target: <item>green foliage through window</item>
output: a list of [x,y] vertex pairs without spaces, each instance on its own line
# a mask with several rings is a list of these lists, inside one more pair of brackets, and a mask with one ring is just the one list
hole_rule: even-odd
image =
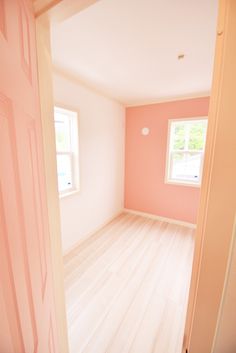
[[188,145],[189,150],[203,150],[206,131],[206,122],[202,121],[204,122],[200,122],[191,124],[190,132],[189,137],[189,147]]
[[207,119],[199,119],[170,120],[170,125],[169,148],[168,154],[167,171],[167,181],[173,183],[183,183],[187,185],[200,185],[203,162],[206,135],[207,125]]
[[189,120],[185,122],[178,122],[174,123],[173,140],[173,150],[191,150],[195,151],[203,150],[204,148],[205,134],[206,136],[207,121],[205,120],[196,120],[198,121],[193,120]]

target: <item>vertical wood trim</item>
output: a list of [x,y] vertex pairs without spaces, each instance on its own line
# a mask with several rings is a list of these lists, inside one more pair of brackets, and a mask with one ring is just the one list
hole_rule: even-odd
[[[218,348],[218,352],[220,348],[216,346],[219,344],[219,339],[223,340],[222,339],[221,335],[222,325],[225,307],[227,299],[227,295],[229,290],[230,284],[232,287],[232,281],[235,279],[233,273],[235,272],[233,266],[233,258],[235,257],[236,241],[236,214],[234,224],[232,239],[230,249],[230,254],[228,260],[227,268],[224,285],[222,297],[218,317],[215,334],[213,344],[213,353]],[[230,341],[229,346],[231,346],[232,343]],[[232,328],[232,324],[231,322],[231,326]],[[223,343],[224,347],[225,343]],[[226,349],[227,350],[228,346]]]
[[9,132],[10,144],[12,151],[12,159],[14,174],[15,183],[15,187],[17,191],[16,196],[17,210],[18,208],[20,223],[21,239],[23,255],[23,259],[25,279],[26,286],[27,292],[27,298],[29,306],[29,312],[32,330],[32,333],[34,345],[34,353],[36,353],[38,348],[38,337],[36,320],[34,306],[31,278],[30,277],[30,270],[28,254],[26,235],[26,231],[23,212],[23,206],[21,187],[19,169],[19,162],[17,156],[16,131],[15,132],[14,115],[12,101],[4,95],[0,93],[0,99],[1,103],[5,105],[6,113],[6,117],[9,128]]
[[0,30],[5,38],[6,40],[7,36],[6,31],[6,27],[5,10],[5,3],[4,1],[6,0],[0,0]]
[[55,353],[55,347],[54,336],[53,331],[52,320],[50,316],[50,323],[48,337],[48,345],[49,353]]
[[69,353],[68,343],[66,316],[65,302],[64,279],[63,275],[64,271],[63,264],[61,238],[59,204],[59,197],[57,189],[56,154],[55,140],[54,121],[53,108],[54,104],[53,99],[52,74],[50,44],[50,29],[49,22],[46,16],[42,16],[36,20],[36,30],[37,52],[38,63],[39,85],[40,101],[42,128],[44,161],[45,165],[47,199],[49,223],[49,228],[51,248],[51,253],[53,277],[54,295],[56,320],[58,336],[57,338],[60,349],[60,353]]
[[[208,119],[208,126],[206,143],[205,156],[202,181],[201,193],[199,210],[197,222],[196,236],[194,256],[190,290],[184,337],[184,351],[188,349],[190,341],[194,312],[196,303],[196,299],[201,263],[202,251],[204,244],[204,229],[206,221],[206,212],[209,200],[209,191],[210,187],[215,143],[215,136],[217,128],[216,114],[217,106],[213,104],[218,101],[219,91],[219,86],[217,86],[214,79],[210,101],[210,105]],[[216,42],[214,69],[213,77],[218,77],[222,58],[222,40]],[[221,1],[220,3],[217,28],[223,28],[223,24],[225,19],[225,2]]]
[[44,224],[42,207],[41,192],[40,194],[41,188],[39,178],[40,172],[38,167],[39,165],[37,144],[36,139],[36,135],[35,122],[36,121],[32,120],[28,128],[29,147],[30,153],[31,171],[32,175],[34,195],[33,198],[36,217],[37,231],[38,246],[40,267],[41,277],[41,282],[42,300],[44,300],[44,296],[46,288],[47,280],[47,264],[45,244],[44,234],[48,234],[44,230],[43,224]]
[[17,6],[19,6],[19,24],[20,42],[20,46],[21,58],[22,68],[29,80],[31,84],[32,82],[32,78],[31,57],[31,43],[30,38],[29,21],[29,17],[27,11],[23,2]]
[[[233,135],[235,128],[233,117],[235,116],[235,99],[232,98],[235,91],[235,70],[234,66],[235,48],[233,44],[233,39],[236,32],[236,11],[235,2],[231,0],[220,0],[219,13],[217,29],[217,36],[212,95],[210,103],[209,120],[203,180],[196,236],[196,243],[189,301],[185,333],[185,342],[184,349],[188,348],[191,353],[202,352],[211,352],[214,338],[219,307],[224,283],[224,279],[230,247],[230,241],[232,234],[232,227],[235,208],[235,182],[236,178],[235,161],[235,153],[233,145]],[[225,152],[225,158],[221,158]],[[216,268],[215,274],[212,268]]]

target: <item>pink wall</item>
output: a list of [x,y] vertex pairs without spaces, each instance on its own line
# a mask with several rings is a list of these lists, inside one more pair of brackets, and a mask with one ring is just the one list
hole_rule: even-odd
[[[167,140],[168,119],[208,116],[209,97],[200,98],[134,107],[127,108],[126,113],[126,150],[125,173],[125,208],[136,210],[174,219],[195,223],[196,221],[200,192],[200,188],[185,186],[165,184],[165,171]],[[142,136],[141,131],[142,127],[147,127],[151,130],[148,136]]]

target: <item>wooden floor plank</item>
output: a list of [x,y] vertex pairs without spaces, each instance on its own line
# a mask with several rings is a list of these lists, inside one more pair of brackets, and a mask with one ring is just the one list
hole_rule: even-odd
[[130,218],[131,215],[127,215],[123,219],[121,216],[117,222],[113,222],[102,231],[97,232],[94,236],[88,239],[83,243],[81,245],[78,250],[66,265],[65,268],[65,273],[66,283],[70,284],[70,280],[73,284],[74,278],[77,278],[77,272],[80,268],[80,267],[85,261],[85,265],[87,268],[87,263],[94,259],[98,258],[100,253],[104,253],[107,248],[109,249],[110,244],[114,242],[114,241],[118,241],[119,237],[123,234],[123,230],[127,230],[132,224],[132,221],[139,219],[135,216]]
[[75,249],[65,260],[65,283],[70,349],[70,353],[181,353],[181,349],[189,285],[190,281],[194,242],[194,231],[186,227],[153,220],[138,216],[123,214]]
[[[95,267],[90,268],[84,272],[84,276],[78,281],[72,289],[73,293],[70,292],[66,294],[68,305],[68,319],[71,325],[72,322],[70,320],[80,315],[85,308],[88,303],[90,303],[94,296],[94,295],[98,293],[111,277],[113,273],[117,272],[117,268],[118,268],[125,264],[129,259],[133,252],[137,247],[141,247],[147,241],[144,239],[145,231],[145,227],[148,227],[152,223],[149,219],[147,222],[141,222],[140,225],[135,223],[135,230],[133,231],[131,236],[127,236],[125,240],[123,238],[122,244],[123,248],[116,247],[115,257],[114,254],[114,248],[113,246],[112,257],[109,258],[109,253],[105,254],[108,256],[106,263],[104,265],[104,258],[101,257],[100,262],[98,261]],[[128,240],[130,246],[125,246]]]
[[[84,264],[78,264],[78,268],[75,270],[76,276],[70,286],[67,285],[66,297],[69,303],[73,302],[75,298],[78,302],[78,297],[91,283],[95,283],[97,278],[103,274],[107,269],[110,272],[109,266],[110,268],[113,262],[119,260],[119,254],[126,251],[126,241],[132,241],[133,237],[136,237],[136,241],[139,237],[138,233],[147,225],[151,223],[150,219],[145,223],[139,220],[135,219],[131,221],[130,220],[129,225],[126,225],[125,229],[121,229],[121,234],[115,234],[115,239],[113,238],[114,234],[109,236],[113,241],[108,248],[103,248],[104,251],[98,255],[97,252],[94,256],[93,262],[84,266]],[[131,230],[133,228],[132,235],[127,235]]]

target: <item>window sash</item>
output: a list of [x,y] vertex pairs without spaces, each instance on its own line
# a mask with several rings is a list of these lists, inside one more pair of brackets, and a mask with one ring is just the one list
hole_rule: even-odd
[[[72,191],[76,189],[75,180],[75,165],[74,160],[75,162],[75,156],[73,152],[60,152],[60,151],[56,153],[56,156],[68,156],[69,158],[70,167],[71,175],[71,185],[67,187],[62,188],[64,189],[59,189],[59,190],[60,194],[66,193]],[[59,188],[59,184],[58,183],[58,188]],[[59,173],[58,176],[59,178]]]
[[[79,175],[79,147],[78,124],[78,113],[69,109],[55,105],[54,110],[54,123],[56,138],[56,147],[57,169],[58,189],[60,196],[64,195],[79,191],[80,184]],[[61,156],[66,156],[64,158]]]
[[[207,120],[205,119],[199,119],[195,118],[197,119],[176,120],[178,121],[173,120],[169,121],[170,125],[170,129],[169,133],[170,143],[169,147],[170,151],[176,150],[178,149],[174,148],[175,136],[176,136],[175,131],[176,126],[181,125],[185,125],[184,130],[184,148],[179,151],[204,151],[205,147],[205,142],[203,145],[201,149],[197,149],[191,150],[189,147],[190,137],[190,133],[192,125],[199,123],[207,122]],[[206,141],[206,133],[205,131],[204,137],[204,141]]]
[[[189,183],[197,185],[199,185],[201,181],[203,165],[203,161],[204,153],[202,150],[196,151],[187,151],[179,150],[177,151],[175,150],[170,152],[169,157],[169,171],[168,180],[174,182],[181,183]],[[194,178],[194,173],[192,174],[192,178],[190,173],[183,174],[180,176],[174,176],[174,156],[175,154],[179,154],[183,156],[194,155],[200,155],[200,159],[198,173],[197,179],[195,176]],[[189,169],[192,167],[190,167],[186,165],[185,169]],[[186,163],[185,162],[183,157],[183,161],[182,164]]]
[[[55,123],[55,130],[56,128],[56,123],[63,123],[64,125],[68,125],[66,131],[65,130],[66,142],[66,147],[60,148],[57,143],[57,137],[56,135],[56,140],[57,152],[66,152],[70,153],[72,149],[72,143],[71,139],[72,133],[72,126],[71,117],[69,116],[60,119],[56,117],[54,121]],[[56,129],[55,132],[56,133],[57,133]]]
[[[203,167],[204,154],[206,138],[207,122],[207,120],[201,117],[202,118],[176,119],[169,119],[168,138],[167,152],[166,169],[166,175],[165,179],[167,183],[180,184],[192,186],[199,186],[201,183]],[[203,126],[203,138],[204,143],[202,148],[194,149],[189,149],[190,133],[192,125],[196,123],[206,121],[206,128]],[[184,137],[183,135],[184,142],[183,149],[176,148],[174,147],[175,141],[177,137],[176,132],[176,125],[187,124],[184,128]],[[180,161],[174,160],[174,155],[180,154]],[[192,163],[193,172],[191,177],[191,165]],[[199,155],[199,159],[192,156]],[[188,158],[190,161],[190,167],[188,164]],[[193,177],[197,174],[197,180]],[[176,169],[174,174],[174,168]],[[180,175],[178,177],[178,171]],[[194,172],[195,169],[196,174]],[[181,176],[182,170],[183,172]]]

